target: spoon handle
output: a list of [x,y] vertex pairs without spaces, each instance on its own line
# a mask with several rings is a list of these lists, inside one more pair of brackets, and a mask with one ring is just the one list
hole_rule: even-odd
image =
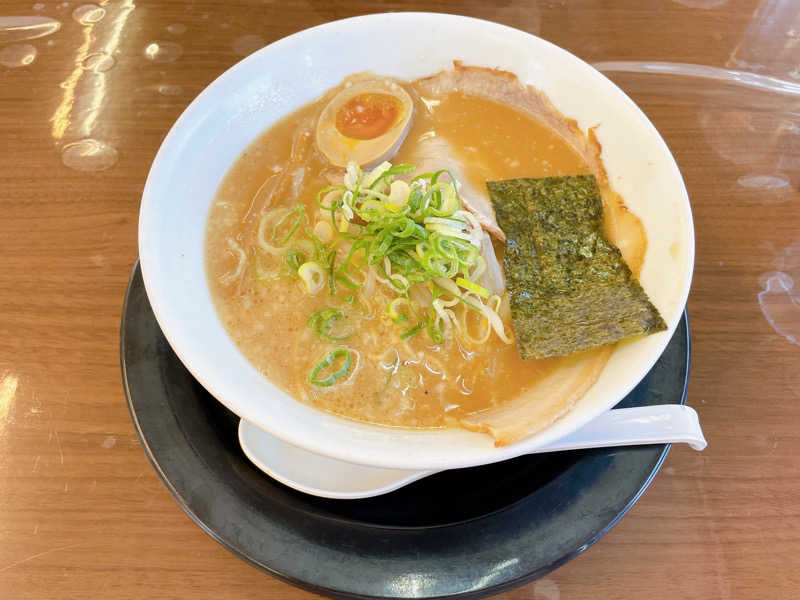
[[[315,454],[283,442],[241,419],[239,429],[240,444],[246,456],[264,472],[288,486],[306,493],[327,498],[350,499],[378,496],[434,473],[433,471],[394,470],[353,464]],[[611,410],[599,416],[579,430],[551,444],[527,453],[539,453],[584,448],[684,442],[701,451],[706,445],[696,412],[689,407],[678,405],[659,405],[633,408]]]
[[660,405],[629,408],[614,409],[600,415],[580,429],[544,447],[538,448],[530,453],[538,453],[585,448],[672,443],[687,443],[695,450],[703,450],[707,445],[695,410],[685,405]]

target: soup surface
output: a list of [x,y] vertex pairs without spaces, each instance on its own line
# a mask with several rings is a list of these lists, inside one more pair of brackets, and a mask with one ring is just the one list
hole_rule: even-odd
[[[263,133],[235,162],[217,192],[208,220],[206,255],[209,283],[221,321],[241,351],[265,376],[298,400],[342,416],[381,425],[430,428],[457,425],[524,395],[565,364],[575,364],[576,357],[521,361],[515,345],[492,333],[484,343],[471,343],[451,334],[436,342],[424,330],[403,338],[408,326],[397,325],[387,307],[396,294],[383,282],[367,279],[357,291],[341,285],[311,295],[295,272],[285,266],[285,257],[257,252],[258,225],[269,211],[303,204],[309,229],[331,217],[318,204],[317,193],[342,175],[315,146],[313,133],[316,121],[331,95],[300,109]],[[484,188],[487,180],[589,173],[591,168],[578,150],[550,126],[518,109],[484,97],[451,90],[433,96],[423,81],[404,85],[414,100],[414,115],[410,129],[392,164],[412,163],[424,171],[448,169],[462,182],[462,195]],[[335,349],[345,347],[349,350],[347,376],[329,386],[315,385],[309,373]],[[609,354],[608,347],[585,352],[577,359],[591,366],[574,377],[585,379],[576,386],[583,390],[593,382]],[[468,330],[477,332],[490,327],[480,314],[460,305],[453,307]],[[310,316],[324,312],[337,315],[331,322],[330,340],[315,334],[309,324]],[[506,299],[497,307],[507,333],[512,336]],[[334,355],[328,368],[338,369],[345,359]],[[306,246],[295,236],[298,253]],[[503,245],[495,240],[495,251],[501,254]],[[643,239],[632,246],[643,246]]]

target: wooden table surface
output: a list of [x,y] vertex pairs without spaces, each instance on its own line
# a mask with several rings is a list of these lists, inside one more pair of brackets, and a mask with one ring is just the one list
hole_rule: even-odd
[[[148,167],[169,127],[198,92],[247,53],[300,29],[347,16],[390,10],[430,10],[471,15],[515,26],[554,42],[599,67],[640,105],[667,141],[683,173],[692,202],[697,236],[697,261],[689,305],[694,349],[688,402],[698,410],[710,445],[703,453],[675,446],[656,480],[631,512],[593,548],[543,579],[499,596],[508,599],[787,599],[800,597],[800,312],[800,16],[800,3],[790,0],[461,1],[424,3],[293,0],[256,2],[100,1],[101,11],[72,2],[1,2],[0,6],[0,212],[0,598],[310,598],[315,596],[272,578],[239,560],[212,540],[185,515],[156,476],[135,436],[120,382],[118,332],[124,290],[137,254],[137,212]],[[24,27],[4,17],[38,17]],[[86,152],[86,138],[99,142]]]

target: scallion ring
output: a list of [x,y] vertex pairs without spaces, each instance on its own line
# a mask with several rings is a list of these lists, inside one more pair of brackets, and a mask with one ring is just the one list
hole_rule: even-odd
[[[353,363],[352,351],[346,348],[336,348],[330,352],[312,368],[309,377],[309,382],[314,385],[320,387],[330,387],[348,375]],[[343,359],[341,367],[324,376],[339,359]]]
[[317,335],[321,338],[330,341],[340,341],[346,339],[350,335],[333,335],[333,329],[336,321],[344,320],[346,317],[342,311],[334,308],[326,308],[312,314],[309,318],[307,322],[308,327]]

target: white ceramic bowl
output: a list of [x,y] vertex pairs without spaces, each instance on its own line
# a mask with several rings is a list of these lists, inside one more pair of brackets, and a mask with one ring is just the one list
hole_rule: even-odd
[[[140,208],[139,253],[147,293],[161,329],[178,356],[200,383],[230,410],[282,440],[317,453],[360,464],[403,469],[448,469],[505,460],[566,435],[617,403],[646,375],[666,346],[679,321],[689,291],[694,255],[694,237],[690,203],[679,171],[663,139],[643,113],[620,89],[582,60],[539,38],[509,27],[466,17],[423,13],[393,13],[352,18],[315,27],[273,43],[233,66],[204,90],[183,113],[165,139],[151,167]],[[360,424],[315,410],[289,397],[263,377],[243,356],[226,333],[212,305],[204,267],[204,237],[207,212],[219,184],[236,157],[266,128],[298,107],[314,99],[352,73],[364,70],[411,80],[451,67],[454,58],[468,65],[503,68],[545,92],[564,115],[576,119],[582,130],[595,125],[610,181],[645,226],[649,244],[640,281],[668,323],[669,330],[618,347],[596,383],[568,414],[540,433],[510,446],[496,449],[488,436],[459,430],[437,431],[398,430]]]

